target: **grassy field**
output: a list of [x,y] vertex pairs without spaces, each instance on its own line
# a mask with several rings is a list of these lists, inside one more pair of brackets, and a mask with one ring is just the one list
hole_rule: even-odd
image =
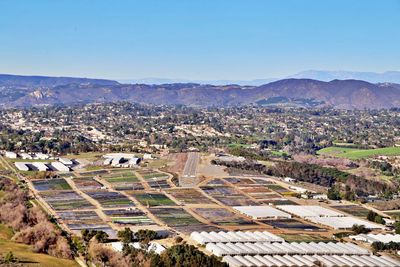
[[3,256],[11,251],[18,260],[23,266],[35,266],[52,267],[56,266],[71,267],[76,267],[80,266],[73,260],[69,260],[61,259],[44,254],[38,253],[34,253],[32,247],[27,245],[23,244],[16,243],[10,240],[13,234],[12,230],[5,226],[0,224],[0,255]]
[[354,160],[371,157],[380,155],[383,156],[395,156],[400,155],[400,147],[390,147],[374,149],[360,149],[345,147],[329,147],[321,149],[317,153],[317,154],[322,155],[326,155],[338,157],[346,158]]
[[100,158],[104,155],[104,153],[98,152],[86,152],[88,153],[73,154],[69,154],[63,157],[73,159],[86,159],[90,161],[92,161],[96,160]]

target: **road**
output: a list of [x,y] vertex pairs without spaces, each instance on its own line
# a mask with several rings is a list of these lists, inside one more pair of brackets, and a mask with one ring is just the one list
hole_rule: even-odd
[[197,167],[199,162],[200,156],[200,154],[196,152],[190,152],[188,155],[187,161],[186,161],[182,176],[179,179],[179,185],[182,187],[192,187],[196,185],[198,181],[197,176]]

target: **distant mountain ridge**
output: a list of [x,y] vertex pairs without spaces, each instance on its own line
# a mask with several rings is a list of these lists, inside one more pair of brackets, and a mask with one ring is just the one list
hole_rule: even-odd
[[341,71],[331,71],[313,70],[304,71],[287,77],[287,78],[306,79],[313,79],[322,81],[343,80],[347,80],[351,79],[356,80],[361,80],[373,83],[386,83],[384,82],[393,83],[400,83],[400,71],[389,71],[381,73],[371,72],[363,72]]
[[214,85],[191,83],[177,83],[157,85],[139,84],[123,84],[110,80],[80,78],[32,76],[0,75],[0,107],[21,107],[41,105],[68,104],[125,101],[153,104],[180,104],[194,106],[225,106],[262,103],[270,104],[279,99],[279,105],[284,105],[286,101],[290,105],[309,105],[313,107],[326,106],[343,109],[374,109],[400,107],[400,84],[384,83],[375,84],[358,80],[335,80],[328,82],[310,79],[284,79],[258,86],[226,85]]

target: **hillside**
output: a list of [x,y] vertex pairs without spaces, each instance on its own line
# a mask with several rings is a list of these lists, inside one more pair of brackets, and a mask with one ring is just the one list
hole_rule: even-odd
[[272,103],[268,100],[280,97],[280,105],[285,105],[283,100],[297,105],[326,106],[345,109],[362,109],[367,108],[372,109],[400,107],[400,85],[388,83],[374,84],[358,80],[334,80],[329,82],[307,79],[286,79],[273,82],[257,87],[253,86],[228,85],[220,86],[191,83],[164,84],[160,85],[132,84],[122,84],[109,80],[79,78],[49,77],[0,75],[0,106],[5,107],[64,104],[121,101],[126,101],[155,104],[180,104],[196,106],[223,106],[256,103]]

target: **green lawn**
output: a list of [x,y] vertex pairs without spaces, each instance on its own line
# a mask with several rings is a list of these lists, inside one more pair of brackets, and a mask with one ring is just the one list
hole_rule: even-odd
[[329,147],[321,149],[316,153],[322,155],[327,155],[339,157],[346,158],[354,160],[376,156],[395,156],[400,155],[400,147],[390,147],[374,149],[360,149],[344,147]]

